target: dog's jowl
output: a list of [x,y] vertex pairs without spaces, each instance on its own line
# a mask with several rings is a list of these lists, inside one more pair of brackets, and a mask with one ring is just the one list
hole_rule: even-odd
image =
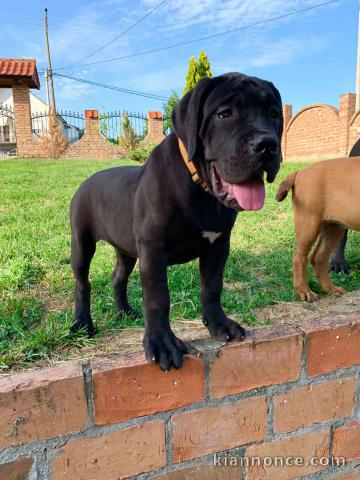
[[117,260],[112,279],[116,307],[120,314],[136,315],[127,300],[127,281],[138,257],[142,283],[145,325],[144,348],[148,360],[158,362],[163,370],[167,370],[173,365],[178,369],[187,350],[185,344],[172,333],[169,321],[170,302],[167,281],[167,266],[199,258],[203,320],[212,336],[223,341],[244,339],[245,332],[243,328],[225,315],[220,302],[225,264],[229,254],[230,236],[238,211],[261,209],[265,198],[264,176],[272,183],[279,169],[281,158],[282,109],[280,95],[274,86],[269,82],[237,73],[230,73],[217,77],[202,79],[195,88],[183,97],[173,112],[173,131],[151,154],[145,166],[120,167],[98,172],[83,183],[73,198],[71,207],[72,247],[72,266],[76,282],[73,330],[84,326],[90,335],[95,332],[90,312],[90,284],[88,278],[89,268],[98,240],[105,240],[115,248]]

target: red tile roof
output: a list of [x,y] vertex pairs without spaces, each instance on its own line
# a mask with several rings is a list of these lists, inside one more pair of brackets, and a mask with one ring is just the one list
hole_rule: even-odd
[[4,58],[0,58],[0,86],[11,86],[15,84],[23,83],[27,85],[31,88],[40,88],[40,84],[37,71],[35,59],[22,59]]

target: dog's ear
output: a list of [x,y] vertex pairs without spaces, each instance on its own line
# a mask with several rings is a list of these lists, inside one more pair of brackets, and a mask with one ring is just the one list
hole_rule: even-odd
[[[279,134],[280,150],[281,148],[281,141],[283,133],[283,129],[284,123],[282,105],[282,101],[280,93],[277,88],[272,84],[274,83],[269,82],[272,90],[276,98],[279,102],[280,108],[280,122],[278,136]],[[282,155],[282,152],[280,152],[281,161],[281,163],[283,159]]]
[[172,118],[173,130],[177,137],[181,139],[185,145],[190,161],[195,157],[200,142],[199,133],[203,118],[203,113],[202,109],[206,94],[211,84],[215,79],[204,77],[199,81],[195,87],[186,94],[174,108],[172,114]]

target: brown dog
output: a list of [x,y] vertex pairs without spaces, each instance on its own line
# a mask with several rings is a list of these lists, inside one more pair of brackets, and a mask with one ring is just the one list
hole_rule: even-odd
[[[335,294],[342,294],[347,292],[343,288],[333,285],[330,279],[328,271],[329,260],[331,253],[338,244],[346,229],[360,230],[360,157],[342,158],[319,162],[299,171],[294,172],[281,182],[276,197],[279,202],[285,199],[291,188],[297,248],[293,258],[293,273],[295,290],[302,300],[315,301],[318,297],[309,287],[306,276],[308,259],[314,268],[315,274],[324,292]],[[316,240],[316,244],[309,257],[310,249]]]

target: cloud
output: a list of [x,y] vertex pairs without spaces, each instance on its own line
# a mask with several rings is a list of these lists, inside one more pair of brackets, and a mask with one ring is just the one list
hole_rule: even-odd
[[295,60],[298,60],[307,55],[321,52],[326,45],[325,39],[318,37],[312,37],[307,39],[289,38],[284,38],[274,41],[260,42],[254,47],[252,56],[247,59],[247,63],[251,66],[261,68],[261,67],[274,66],[291,63]]
[[84,95],[86,96],[91,94],[92,90],[91,86],[81,83],[76,82],[70,79],[56,77],[55,81],[56,83],[56,91],[57,103],[71,103],[80,99]]
[[142,75],[138,75],[128,78],[128,81],[132,88],[143,91],[155,93],[158,92],[174,90],[181,90],[184,88],[186,65],[179,65],[179,64],[171,67],[155,69],[148,73]]
[[[288,13],[318,4],[318,0],[290,0],[286,2],[282,0],[229,0],[225,1],[217,0],[198,0],[194,2],[187,0],[172,0],[156,13],[162,17],[163,30],[168,33],[175,33],[181,30],[189,29],[195,26],[206,29],[210,33],[215,33],[219,31],[239,27]],[[157,3],[157,0],[142,0],[144,5],[148,7],[153,6]],[[307,15],[319,14],[321,9],[309,11]],[[273,28],[271,24],[260,27],[263,29]],[[278,27],[279,20],[272,25]]]

